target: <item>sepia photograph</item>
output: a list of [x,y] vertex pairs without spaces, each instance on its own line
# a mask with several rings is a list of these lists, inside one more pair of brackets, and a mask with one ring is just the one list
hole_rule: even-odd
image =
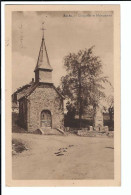
[[[44,182],[40,185],[56,186],[67,185],[78,185],[75,182],[86,182],[81,185],[87,186],[89,181],[89,185],[105,185],[108,180],[112,182],[106,185],[120,185],[120,111],[118,108],[120,100],[119,93],[120,93],[119,82],[120,77],[119,70],[119,49],[115,50],[119,45],[119,6],[91,6],[80,9],[74,9],[70,6],[64,8],[57,6],[57,9],[44,6],[39,9],[29,9],[29,6],[13,6],[14,9],[6,9],[8,15],[10,10],[10,28],[8,33],[6,27],[6,47],[10,46],[10,65],[6,62],[6,69],[11,76],[6,75],[10,98],[8,113],[10,120],[10,126],[8,138],[11,147],[5,146],[9,153],[11,165],[7,162],[8,166],[7,171],[10,170],[6,175],[10,175],[7,183],[11,184],[10,180],[16,185],[28,186],[28,182],[34,181],[35,185],[39,185],[37,181]],[[57,181],[57,183],[52,183],[49,181]],[[106,183],[98,183],[103,180]],[[115,44],[116,36],[118,39]],[[67,182],[64,184],[59,181]]]

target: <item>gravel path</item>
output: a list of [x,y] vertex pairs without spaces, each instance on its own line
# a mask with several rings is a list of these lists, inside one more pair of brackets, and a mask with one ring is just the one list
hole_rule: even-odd
[[39,135],[19,133],[13,133],[13,138],[20,140],[28,147],[28,150],[22,152],[13,156],[13,179],[35,180],[46,179],[106,179],[113,179],[114,171],[114,138],[96,137],[87,137],[71,136]]

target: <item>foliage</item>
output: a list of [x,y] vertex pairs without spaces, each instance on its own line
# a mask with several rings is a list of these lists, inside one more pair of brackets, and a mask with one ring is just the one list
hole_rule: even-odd
[[104,88],[103,83],[109,83],[108,78],[104,76],[103,77],[102,67],[102,63],[99,57],[100,56],[96,56],[93,54],[93,50],[94,46],[88,49],[82,50],[80,50],[77,54],[73,53],[71,53],[65,57],[64,62],[64,67],[66,68],[67,74],[61,78],[61,84],[59,88],[62,92],[63,95],[73,104],[76,109],[76,114],[78,111],[79,115],[79,119],[81,120],[81,116],[86,112],[88,106],[92,104],[94,111],[94,115],[95,113],[96,108],[99,104],[100,99],[105,98],[106,96],[104,92]]
[[73,104],[68,101],[66,105],[67,111],[67,117],[71,119],[75,119],[74,118],[76,114],[76,110]]

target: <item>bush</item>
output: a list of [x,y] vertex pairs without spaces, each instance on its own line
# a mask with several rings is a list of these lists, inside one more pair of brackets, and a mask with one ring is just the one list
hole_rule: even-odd
[[20,153],[24,151],[24,150],[28,150],[27,149],[23,143],[19,140],[15,139],[13,139],[12,142],[12,150],[16,152],[16,153]]
[[[69,119],[65,117],[64,124],[65,127],[78,128],[79,128],[79,119]],[[90,128],[88,127],[93,125],[93,120],[82,119],[81,122],[81,127],[84,128]]]

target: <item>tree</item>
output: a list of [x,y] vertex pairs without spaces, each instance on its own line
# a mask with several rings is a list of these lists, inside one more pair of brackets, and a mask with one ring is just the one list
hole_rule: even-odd
[[64,58],[64,67],[66,68],[67,74],[61,78],[61,84],[59,87],[61,90],[64,96],[70,101],[71,101],[76,108],[76,112],[78,113],[79,117],[79,126],[81,129],[82,116],[85,112],[87,108],[87,106],[92,105],[95,113],[96,107],[98,106],[100,98],[104,98],[105,96],[104,92],[102,91],[104,88],[101,83],[104,82],[108,82],[108,81],[107,77],[102,76],[102,63],[99,57],[94,55],[93,54],[93,50],[94,46],[88,49],[82,50],[80,50],[77,54],[73,53],[71,53]]

